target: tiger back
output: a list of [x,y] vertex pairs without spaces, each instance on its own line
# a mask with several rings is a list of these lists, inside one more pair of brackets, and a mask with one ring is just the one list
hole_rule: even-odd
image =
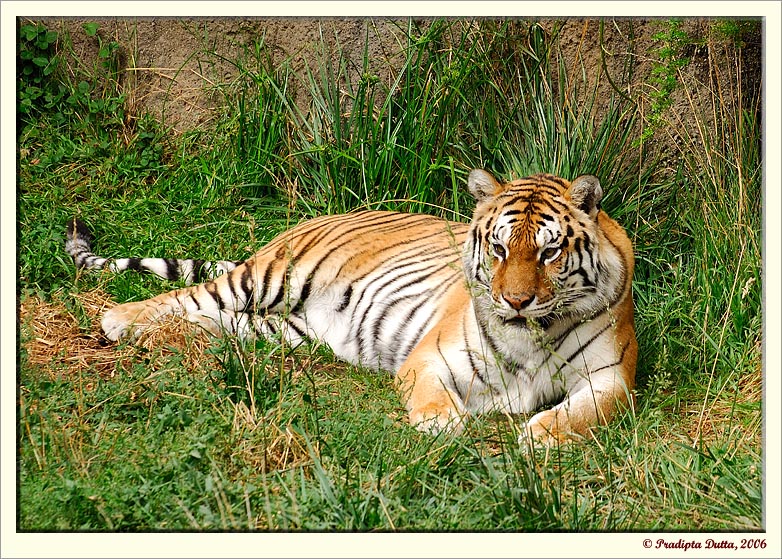
[[[132,338],[166,314],[179,314],[217,334],[281,336],[294,346],[310,338],[326,342],[340,359],[393,373],[413,425],[427,432],[460,431],[468,415],[492,411],[527,413],[539,410],[526,424],[521,435],[548,444],[587,434],[591,427],[609,420],[619,406],[632,402],[636,354],[631,287],[633,260],[631,243],[622,228],[598,207],[603,190],[595,177],[580,177],[571,182],[547,174],[502,184],[485,171],[474,170],[467,183],[478,204],[470,226],[425,215],[372,211],[316,218],[283,233],[243,263],[225,265],[223,274],[201,284],[177,289],[145,301],[120,304],[105,313],[101,326],[110,339]],[[87,231],[74,226],[69,231],[70,252],[78,266],[109,267],[109,261],[92,254]],[[187,261],[146,259],[144,269],[163,276]]]

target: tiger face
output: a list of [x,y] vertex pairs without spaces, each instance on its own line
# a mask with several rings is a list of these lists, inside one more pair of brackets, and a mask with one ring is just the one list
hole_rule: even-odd
[[481,321],[506,326],[544,329],[555,320],[570,316],[587,317],[605,308],[614,299],[623,282],[613,274],[605,274],[604,269],[617,267],[611,261],[620,258],[602,238],[600,224],[602,188],[594,176],[582,176],[569,183],[565,180],[551,175],[538,175],[503,184],[484,171],[475,169],[469,176],[468,185],[477,202],[473,224],[465,246],[464,258],[465,270],[477,312]]

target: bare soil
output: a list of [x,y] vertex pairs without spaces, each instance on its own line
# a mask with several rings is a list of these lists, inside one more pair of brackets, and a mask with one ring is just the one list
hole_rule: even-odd
[[[84,33],[82,26],[89,21],[99,23],[101,40],[119,42],[125,69],[125,91],[130,95],[129,104],[139,112],[148,111],[160,118],[176,132],[208,125],[221,107],[221,95],[217,86],[231,82],[239,74],[233,62],[240,59],[261,38],[266,50],[276,65],[288,59],[296,72],[303,72],[306,67],[314,68],[323,53],[336,62],[339,50],[349,55],[353,74],[361,68],[365,44],[372,69],[381,79],[387,79],[400,58],[399,49],[407,22],[394,20],[282,18],[247,19],[225,18],[172,19],[166,18],[134,18],[87,19],[72,18],[61,20],[48,20],[47,24],[69,36],[76,57],[88,64],[98,56],[98,42]],[[308,99],[300,99],[305,106]],[[323,44],[328,52],[322,53]]]
[[[119,44],[126,92],[131,113],[150,112],[170,126],[173,133],[209,126],[223,106],[222,90],[239,74],[233,62],[240,59],[261,38],[265,51],[276,64],[289,59],[296,73],[316,68],[319,60],[337,61],[339,51],[347,55],[350,76],[355,78],[361,70],[363,57],[367,55],[372,73],[387,81],[399,66],[407,28],[412,23],[405,20],[358,18],[158,18],[74,18],[46,20],[47,25],[69,38],[76,60],[83,64],[95,65],[99,41],[86,35],[82,27],[88,20],[100,23],[100,41],[115,41]],[[653,36],[665,30],[666,21],[658,19],[625,18],[621,19],[574,19],[542,20],[537,23],[550,35],[561,25],[558,46],[571,66],[569,74],[586,76],[600,93],[595,117],[599,119],[612,92],[619,91],[638,101],[642,114],[650,108],[650,95],[656,86],[651,79],[653,66],[659,63],[658,49],[662,45]],[[728,64],[740,64],[745,95],[761,87],[762,69],[760,25],[744,46],[741,59],[734,60],[704,46],[713,24],[713,19],[695,18],[682,21],[682,29],[694,39],[685,54],[691,61],[682,71],[690,83],[700,84],[692,91],[674,91],[672,111],[683,134],[697,126],[692,109],[708,102],[710,92],[721,86],[726,92],[737,85],[728,83]],[[680,140],[675,129],[671,137],[663,138],[658,150]],[[309,100],[301,91],[296,101],[305,109]],[[423,29],[428,25],[428,19],[411,22]],[[627,71],[628,54],[632,55],[632,74]]]

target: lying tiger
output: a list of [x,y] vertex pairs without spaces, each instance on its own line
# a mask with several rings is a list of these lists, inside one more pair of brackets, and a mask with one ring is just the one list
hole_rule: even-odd
[[602,189],[597,178],[583,175],[572,181],[541,174],[502,184],[484,170],[472,170],[467,185],[478,202],[470,225],[419,214],[371,211],[321,217],[304,222],[277,237],[244,263],[144,258],[109,260],[92,254],[88,230],[76,220],[69,225],[66,248],[78,267],[146,270],[168,279],[183,279],[187,284],[211,277],[206,283],[175,290],[144,301],[121,304],[105,312],[101,325],[109,340],[131,339],[164,315],[179,314],[216,334],[231,333],[243,338],[279,335],[295,346],[310,337],[327,343],[340,358],[355,364],[392,371],[408,410],[410,423],[425,432],[460,432],[469,414],[488,412],[527,413],[546,406],[526,423],[522,436],[549,445],[587,434],[592,426],[607,422],[621,406],[632,402],[637,354],[631,288],[634,260],[631,242],[623,229],[600,208]]

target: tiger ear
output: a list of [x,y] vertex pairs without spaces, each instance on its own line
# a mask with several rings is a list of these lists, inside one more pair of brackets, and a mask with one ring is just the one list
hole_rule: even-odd
[[573,180],[566,194],[576,206],[594,219],[600,209],[600,202],[603,195],[603,191],[598,178],[591,175],[582,175]]
[[489,173],[481,169],[475,169],[470,172],[467,183],[469,190],[477,201],[481,201],[494,196],[502,190],[502,185]]

